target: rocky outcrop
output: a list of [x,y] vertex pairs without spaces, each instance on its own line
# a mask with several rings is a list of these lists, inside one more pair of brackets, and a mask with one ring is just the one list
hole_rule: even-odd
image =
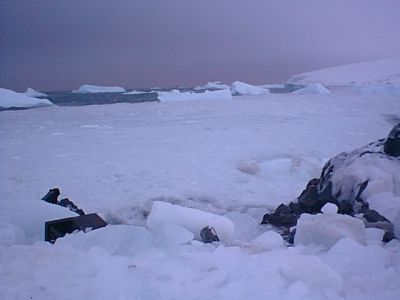
[[323,168],[320,178],[311,179],[302,193],[298,196],[297,200],[288,204],[282,204],[272,213],[265,214],[261,224],[270,224],[283,228],[289,240],[293,238],[294,233],[288,234],[291,227],[295,226],[300,215],[304,213],[313,214],[320,213],[323,206],[327,203],[332,203],[338,206],[338,213],[354,216],[362,219],[367,227],[375,227],[384,229],[386,233],[383,240],[387,241],[394,238],[393,226],[387,218],[369,207],[368,197],[377,192],[391,192],[395,195],[395,190],[400,188],[400,122],[391,131],[386,139],[381,139],[349,152],[342,152],[328,161]]

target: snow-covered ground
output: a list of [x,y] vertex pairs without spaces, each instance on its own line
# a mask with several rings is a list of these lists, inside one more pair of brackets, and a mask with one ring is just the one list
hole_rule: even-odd
[[324,85],[335,86],[350,85],[384,84],[389,83],[400,82],[400,57],[392,58],[346,65],[333,67],[295,75],[290,78],[288,82],[290,83],[301,84],[320,83]]
[[[361,244],[347,235],[332,246],[297,244],[287,248],[279,235],[266,225],[259,225],[263,214],[282,202],[286,203],[298,196],[310,178],[318,177],[325,160],[343,151],[348,151],[380,138],[386,137],[392,126],[400,120],[400,102],[398,96],[380,96],[333,91],[326,95],[269,94],[257,96],[239,96],[230,101],[218,100],[66,107],[54,106],[22,111],[5,111],[0,113],[0,299],[186,299],[400,299],[400,243],[396,240],[384,245],[379,241],[380,233],[369,230]],[[206,244],[193,239],[193,234],[179,224],[146,227],[146,218],[156,200],[197,209],[229,218],[235,226],[234,239],[229,242]],[[60,187],[63,197],[68,197],[87,212],[98,212],[111,225],[91,232],[73,234],[57,241],[55,245],[43,242],[43,225],[45,221],[72,215],[67,210],[41,201],[42,196],[52,187]]]

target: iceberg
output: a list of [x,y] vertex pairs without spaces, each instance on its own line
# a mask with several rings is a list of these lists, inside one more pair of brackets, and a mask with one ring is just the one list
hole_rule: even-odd
[[232,94],[237,95],[257,95],[268,94],[269,90],[265,88],[248,84],[243,82],[238,81],[234,81],[236,82],[233,82],[231,88]]
[[315,94],[330,94],[330,91],[320,83],[312,83],[314,84],[310,84],[303,88],[293,91],[292,94],[300,95]]
[[28,87],[24,94],[30,97],[38,98],[43,97],[45,97],[48,96],[44,93],[40,92]]
[[6,109],[13,108],[29,108],[47,106],[53,105],[53,103],[46,99],[38,99],[28,96],[23,93],[19,93],[8,89],[0,88],[0,108]]
[[232,96],[230,90],[226,89],[225,90],[207,91],[201,93],[189,92],[182,92],[178,90],[173,90],[169,92],[158,92],[158,98],[160,102],[167,102],[186,101],[209,100],[231,100]]
[[126,92],[125,88],[121,87],[113,86],[109,87],[105,86],[87,85],[82,85],[78,90],[74,90],[73,93],[119,93]]
[[206,84],[202,86],[198,86],[193,89],[195,90],[219,90],[230,89],[230,86],[226,84],[216,81],[214,82],[209,82]]

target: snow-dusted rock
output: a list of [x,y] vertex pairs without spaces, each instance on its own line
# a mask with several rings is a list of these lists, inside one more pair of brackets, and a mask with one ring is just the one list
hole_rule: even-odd
[[225,90],[207,91],[202,92],[198,93],[192,92],[181,92],[178,90],[173,90],[169,92],[158,92],[158,98],[160,102],[167,102],[186,101],[209,100],[231,100],[232,96],[230,90],[226,89]]
[[11,90],[0,88],[0,108],[29,108],[47,106],[53,105],[53,103],[46,99],[38,99],[28,96],[23,93],[18,93]]
[[268,94],[269,90],[268,89],[257,86],[251,85],[250,84],[238,81],[236,81],[232,83],[231,88],[232,94],[237,95],[257,95]]
[[73,93],[117,93],[126,92],[125,88],[121,87],[113,86],[109,87],[107,86],[87,85],[82,85],[78,90],[74,90]]
[[330,91],[320,83],[312,83],[314,84],[310,84],[303,88],[293,91],[292,94],[300,95],[315,94],[330,94]]
[[216,81],[214,82],[209,82],[206,84],[202,86],[198,86],[193,89],[195,90],[219,90],[230,89],[230,86],[226,84]]
[[314,215],[306,214],[302,214],[297,222],[296,232],[293,243],[306,245],[311,244],[322,245],[328,248],[334,245],[336,242],[345,237],[350,238],[364,245],[366,241],[366,233],[364,223],[360,220],[347,215],[335,214],[318,214]]
[[197,240],[201,240],[200,231],[207,226],[214,227],[220,240],[225,242],[233,239],[235,229],[233,222],[228,218],[207,212],[168,203],[160,201],[155,201],[152,206],[151,212],[147,219],[147,227],[152,230],[163,224],[170,223],[182,226],[192,232]]
[[24,94],[30,97],[38,98],[40,97],[44,97],[48,96],[46,94],[35,90],[31,88],[27,88],[27,89]]

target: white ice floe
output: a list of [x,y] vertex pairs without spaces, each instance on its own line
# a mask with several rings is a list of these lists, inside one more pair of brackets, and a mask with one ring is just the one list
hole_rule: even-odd
[[106,86],[88,85],[82,85],[78,90],[74,90],[73,93],[121,93],[126,92],[125,88],[121,87],[113,86]]
[[338,86],[351,84],[356,85],[375,84],[391,82],[400,82],[400,57],[397,58],[385,59],[339,66],[313,71],[292,76],[288,81],[289,83],[300,84],[309,84],[318,82],[329,86],[336,85]]
[[214,82],[209,82],[206,84],[202,86],[198,86],[193,89],[195,90],[219,90],[230,89],[230,86],[226,84],[216,81]]
[[398,84],[389,84],[375,85],[365,86],[360,89],[361,94],[364,95],[368,95],[389,96],[400,96],[400,83],[396,83]]
[[293,91],[292,94],[300,95],[317,94],[330,94],[330,91],[320,83],[314,83],[308,85],[303,88]]
[[23,93],[18,93],[8,89],[0,88],[0,108],[29,108],[47,106],[53,105],[53,103],[46,99],[38,99],[28,96]]
[[24,94],[30,97],[36,97],[34,98],[42,97],[46,97],[47,95],[47,94],[40,92],[28,87]]
[[178,90],[173,90],[169,92],[158,92],[158,98],[160,102],[174,102],[178,101],[179,102],[186,101],[209,100],[231,100],[232,96],[229,89],[224,89],[226,90],[206,91],[198,93],[192,92],[182,92]]
[[152,206],[150,214],[147,219],[147,227],[153,230],[155,228],[165,223],[170,223],[179,225],[187,229],[193,233],[196,239],[201,240],[200,233],[203,228],[207,226],[214,227],[221,241],[229,241],[233,238],[235,229],[232,221],[225,217],[207,212],[159,201],[155,201]]
[[364,245],[366,241],[366,235],[364,223],[360,220],[347,215],[335,214],[320,214],[314,215],[306,214],[302,214],[297,223],[294,241],[296,245],[301,244],[305,245],[312,244],[321,245],[327,248],[333,246],[336,242],[345,237],[350,238]]
[[168,247],[180,245],[185,244],[189,242],[194,239],[194,234],[190,231],[184,227],[176,224],[170,223],[160,223],[159,225],[151,228],[151,232],[154,240],[154,245],[161,247]]
[[231,86],[231,90],[233,95],[259,95],[268,94],[269,90],[265,88],[258,86],[250,85],[250,84],[239,81],[234,81]]

